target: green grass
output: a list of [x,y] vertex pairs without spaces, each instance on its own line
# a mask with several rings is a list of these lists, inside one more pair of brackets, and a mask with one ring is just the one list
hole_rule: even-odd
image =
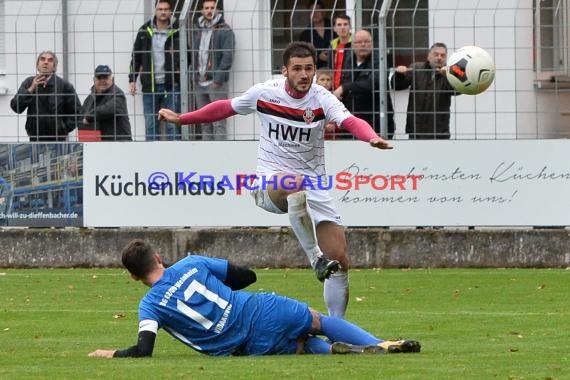
[[[2,269],[0,276],[0,379],[273,379],[348,379],[352,380],[371,379],[570,379],[570,293],[568,289],[570,272],[566,270],[526,269],[517,270],[447,269],[425,270],[354,270],[351,274],[351,295],[347,318],[383,338],[413,338],[421,341],[423,348],[421,354],[373,356],[291,356],[215,358],[197,354],[163,332],[159,334],[153,358],[137,359],[110,359],[88,358],[87,353],[98,348],[125,348],[135,343],[137,332],[137,304],[147,288],[131,279],[122,269],[64,269],[26,270]],[[257,283],[250,290],[274,291],[306,302],[320,310],[324,310],[321,286],[309,270],[260,270]]]

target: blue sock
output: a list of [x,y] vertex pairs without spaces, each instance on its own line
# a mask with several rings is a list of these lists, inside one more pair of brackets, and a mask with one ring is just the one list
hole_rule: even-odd
[[356,345],[376,345],[384,340],[378,338],[361,328],[352,323],[340,318],[327,316],[320,314],[321,332],[332,342],[343,342]]
[[304,347],[305,353],[310,354],[331,354],[331,345],[327,342],[317,337],[313,336],[309,336],[305,342]]

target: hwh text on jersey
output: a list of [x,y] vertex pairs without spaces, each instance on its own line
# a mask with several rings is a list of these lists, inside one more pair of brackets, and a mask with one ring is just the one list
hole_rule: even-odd
[[312,128],[301,128],[283,124],[275,124],[269,123],[268,127],[269,131],[269,137],[279,140],[284,140],[301,142],[303,141],[307,142],[310,138]]

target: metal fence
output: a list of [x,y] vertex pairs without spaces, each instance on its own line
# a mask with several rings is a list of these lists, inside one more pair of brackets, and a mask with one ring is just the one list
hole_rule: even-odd
[[[569,30],[570,8],[566,0],[479,0],[475,1],[457,0],[323,0],[325,16],[329,24],[336,13],[346,13],[351,17],[353,31],[364,28],[372,31],[376,55],[380,58],[377,74],[384,81],[394,66],[425,60],[429,46],[436,41],[446,42],[450,53],[465,45],[477,45],[488,51],[496,62],[496,79],[491,88],[477,96],[460,96],[452,100],[450,128],[452,139],[479,139],[566,138],[570,133],[570,105]],[[0,51],[0,142],[29,141],[24,128],[26,116],[15,114],[8,105],[21,82],[27,77],[35,74],[35,61],[39,51],[54,50],[60,58],[58,73],[74,85],[81,101],[85,99],[93,82],[93,70],[97,64],[106,64],[112,67],[117,85],[127,93],[129,65],[134,38],[139,27],[153,15],[153,0],[46,0],[24,1],[0,0],[0,31],[4,36]],[[236,96],[254,84],[279,75],[283,47],[310,26],[314,10],[308,0],[226,0],[217,2],[237,37],[234,61],[230,72],[229,95]],[[387,95],[392,99],[396,126],[395,139],[408,139],[404,129],[408,97],[406,91],[392,91],[382,82],[377,90],[378,101],[375,105],[375,116],[382,119]],[[200,6],[198,1],[172,0],[176,18],[181,21],[182,49],[197,49],[191,43]],[[229,139],[248,140],[257,138],[259,125],[253,116],[237,116],[228,121]],[[134,139],[144,140],[144,117],[140,90],[136,96],[127,95],[127,103]],[[190,62],[182,61],[182,110],[193,110],[195,103],[195,87]],[[198,139],[193,126],[184,130],[183,139]],[[73,131],[69,139],[73,141],[76,137]]]

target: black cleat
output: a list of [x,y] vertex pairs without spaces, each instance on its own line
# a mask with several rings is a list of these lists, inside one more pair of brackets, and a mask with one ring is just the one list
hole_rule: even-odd
[[416,353],[421,351],[421,345],[418,341],[412,340],[399,340],[395,341],[385,341],[379,344],[390,354],[397,353]]
[[317,259],[314,269],[315,270],[317,279],[321,282],[323,282],[330,277],[331,274],[337,272],[341,269],[340,263],[336,260],[330,260],[323,256],[322,256]]
[[334,354],[385,354],[386,352],[383,348],[377,345],[370,345],[362,346],[341,342],[336,342],[331,345],[331,353]]

